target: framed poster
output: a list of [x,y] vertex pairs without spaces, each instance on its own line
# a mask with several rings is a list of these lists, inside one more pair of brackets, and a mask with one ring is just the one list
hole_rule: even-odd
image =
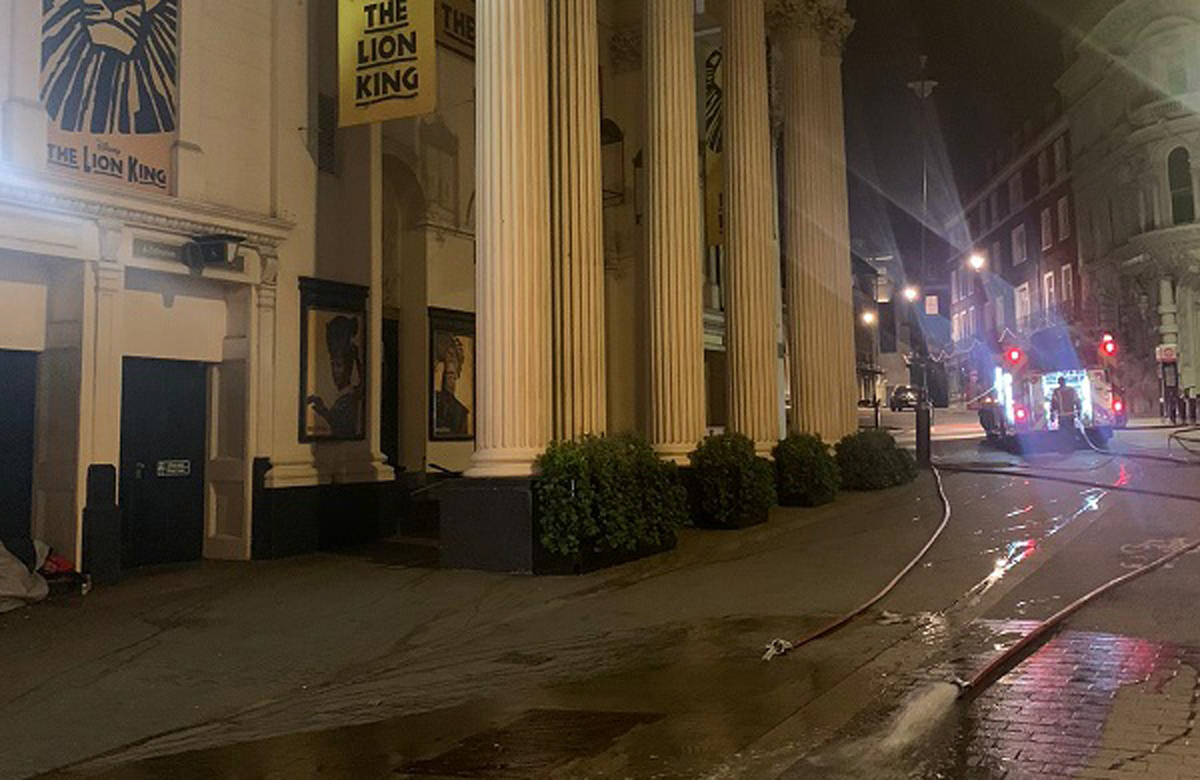
[[367,351],[368,337],[366,303],[369,288],[308,278],[301,279],[299,438],[302,442],[333,440],[363,440],[366,433]]
[[476,358],[475,322],[473,313],[431,308],[429,312],[430,324],[430,339],[429,436],[431,440],[453,441],[475,439],[475,376]]

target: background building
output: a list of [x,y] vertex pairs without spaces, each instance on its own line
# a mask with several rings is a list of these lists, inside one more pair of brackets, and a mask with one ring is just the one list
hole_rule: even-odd
[[1196,275],[1200,257],[1200,225],[1196,225],[1197,157],[1200,153],[1200,7],[1187,0],[1128,0],[1098,4],[1082,41],[1068,41],[1072,62],[1057,84],[1067,106],[1076,167],[1077,218],[1087,314],[1100,328],[1111,330],[1124,345],[1117,375],[1134,414],[1158,413],[1162,374],[1155,355],[1161,345],[1179,357],[1168,373],[1181,391],[1200,387],[1200,304]]

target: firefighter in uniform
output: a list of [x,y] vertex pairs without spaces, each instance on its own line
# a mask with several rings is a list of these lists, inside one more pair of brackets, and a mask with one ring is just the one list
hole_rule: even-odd
[[1067,385],[1064,377],[1060,377],[1057,388],[1053,392],[1051,402],[1051,411],[1058,421],[1058,426],[1063,446],[1073,449],[1077,415],[1080,407],[1080,403],[1077,392]]

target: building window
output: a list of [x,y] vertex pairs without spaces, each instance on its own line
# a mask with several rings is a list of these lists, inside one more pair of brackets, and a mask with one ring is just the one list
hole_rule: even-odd
[[1068,168],[1066,138],[1060,137],[1055,140],[1053,148],[1055,173],[1057,179],[1061,179],[1066,173]]
[[1062,196],[1057,203],[1058,233],[1058,237],[1060,241],[1069,239],[1071,234],[1069,206],[1069,196]]
[[996,330],[998,334],[1002,333],[1005,328],[1006,306],[1006,299],[1002,293],[995,299],[995,312]]
[[1018,265],[1025,262],[1027,258],[1027,242],[1025,225],[1021,224],[1014,228],[1011,235],[1013,266]]
[[978,211],[979,232],[975,234],[976,236],[981,235],[987,232],[989,228],[989,213],[987,201],[981,201]]
[[997,241],[992,244],[990,252],[990,258],[994,265],[993,270],[999,273],[1002,269],[1003,261],[1001,243]]
[[1055,273],[1051,271],[1044,274],[1043,279],[1043,287],[1042,291],[1043,297],[1043,310],[1048,314],[1056,309],[1055,283]]
[[1024,282],[1015,289],[1015,318],[1019,328],[1025,327],[1028,323],[1031,313],[1031,304],[1029,282]]
[[1040,221],[1041,239],[1041,246],[1043,250],[1049,250],[1053,245],[1053,228],[1050,208],[1044,208],[1041,213]]
[[1179,147],[1171,152],[1168,159],[1168,171],[1172,205],[1173,221],[1176,225],[1195,222],[1195,207],[1192,174],[1189,151],[1183,147]]
[[1167,66],[1166,82],[1168,95],[1179,96],[1187,93],[1189,89],[1189,80],[1186,62],[1182,54],[1177,52],[1171,56]]
[[1073,267],[1070,265],[1064,265],[1061,270],[1062,280],[1062,290],[1061,288],[1062,301],[1066,304],[1070,304],[1073,300]]
[[952,270],[951,279],[951,285],[952,303],[956,303],[959,299],[959,270]]
[[972,305],[968,310],[966,319],[967,325],[966,324],[967,336],[969,338],[973,338],[976,333],[976,308]]
[[929,316],[937,316],[940,312],[938,296],[934,295],[927,295],[925,298],[925,313]]
[[1009,206],[1010,210],[1015,212],[1023,201],[1024,195],[1020,171],[1008,181],[1009,201]]
[[1042,190],[1046,188],[1050,185],[1050,159],[1048,150],[1044,150],[1038,154],[1037,162],[1039,186]]

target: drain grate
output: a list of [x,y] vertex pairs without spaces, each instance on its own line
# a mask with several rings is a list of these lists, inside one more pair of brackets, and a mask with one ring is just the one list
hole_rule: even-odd
[[496,780],[523,780],[577,758],[597,755],[610,747],[614,741],[636,726],[657,721],[662,715],[650,713],[536,709],[527,712],[505,727],[484,731],[472,736],[435,758],[410,764],[400,770],[400,774],[431,775],[465,778],[490,778]]

